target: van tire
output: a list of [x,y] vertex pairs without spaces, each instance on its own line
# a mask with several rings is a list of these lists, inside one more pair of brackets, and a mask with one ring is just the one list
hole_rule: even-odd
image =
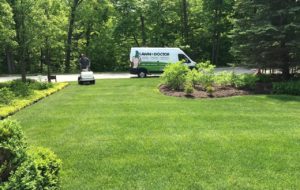
[[147,77],[147,73],[146,70],[140,70],[138,73],[138,77],[141,78],[146,78]]

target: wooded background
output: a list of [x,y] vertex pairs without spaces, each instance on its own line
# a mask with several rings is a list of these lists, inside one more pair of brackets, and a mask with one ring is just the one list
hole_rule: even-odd
[[141,46],[156,47],[180,47],[197,62],[207,60],[218,66],[223,66],[231,63],[248,65],[260,68],[279,68],[288,76],[290,69],[299,67],[300,53],[300,4],[298,0],[163,0],[12,0],[0,0],[0,73],[4,74],[15,73],[23,73],[24,77],[26,73],[46,73],[48,63],[51,67],[51,71],[58,73],[78,72],[78,58],[81,53],[85,53],[91,60],[93,71],[119,71],[129,69],[129,52],[131,47]]

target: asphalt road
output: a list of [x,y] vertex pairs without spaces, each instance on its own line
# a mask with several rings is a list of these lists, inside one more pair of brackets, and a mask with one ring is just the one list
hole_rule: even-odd
[[[94,75],[95,79],[120,79],[131,78],[135,78],[138,76],[127,73],[95,73]],[[61,74],[57,75],[57,81],[60,82],[66,82],[77,81],[78,77],[79,74]],[[235,73],[239,74],[248,73],[254,73],[255,71],[255,69],[249,69],[238,67],[234,69]],[[15,75],[9,76],[10,75],[6,76],[0,76],[0,82],[4,82],[13,80],[18,79],[21,77],[19,75]],[[46,81],[47,77],[45,76],[37,75],[35,76],[28,76],[28,78],[37,80]],[[216,72],[227,71],[233,71],[233,68],[226,67],[228,68],[216,68]],[[155,76],[160,76],[158,75],[152,75]]]

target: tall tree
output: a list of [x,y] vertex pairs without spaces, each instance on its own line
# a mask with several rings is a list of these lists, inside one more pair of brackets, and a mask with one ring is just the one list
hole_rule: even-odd
[[233,51],[240,60],[243,63],[260,68],[280,68],[283,74],[286,79],[290,77],[290,70],[292,66],[300,65],[299,57],[300,47],[300,2],[296,0],[287,0],[283,1],[279,0],[267,1],[238,0],[235,9],[235,26],[233,36],[234,47]]
[[181,25],[182,29],[182,34],[185,44],[189,44],[189,30],[188,13],[188,4],[187,0],[181,0],[181,15],[182,27]]
[[233,9],[234,0],[203,0],[203,4],[204,14],[205,18],[204,19],[208,28],[211,38],[211,62],[216,65],[220,65],[224,64],[224,61],[221,61],[222,56],[225,56],[220,53],[220,51],[224,52],[229,51],[229,47],[228,49],[222,49],[221,51],[221,47],[226,44],[227,39],[227,35],[231,29],[232,25],[230,22],[229,17],[232,13]]
[[5,61],[7,65],[7,69],[10,74],[15,72],[15,67],[14,62],[12,56],[13,52],[12,54],[13,49],[17,46],[15,39],[16,34],[14,28],[15,23],[14,22],[13,18],[13,14],[11,6],[5,1],[7,0],[0,0],[0,51],[4,51],[5,57]]
[[32,0],[10,0],[7,2],[9,2],[12,8],[14,16],[13,16],[15,24],[16,36],[16,40],[18,44],[18,62],[21,68],[21,72],[22,80],[24,83],[26,81],[27,67],[27,62],[26,58],[28,54],[27,54],[30,42],[32,41],[33,34],[30,31],[30,24],[32,20],[31,14],[36,2]]
[[69,21],[68,34],[66,45],[66,49],[65,66],[65,71],[66,73],[70,72],[71,68],[71,58],[72,44],[72,40],[74,28],[75,21],[76,11],[79,6],[83,1],[84,0],[73,0],[72,3],[70,1],[71,6],[70,13]]
[[[38,50],[36,51],[42,54],[39,56],[43,58],[43,63],[46,63],[47,67],[48,75],[50,75],[51,66],[54,61],[52,57],[57,57],[57,59],[62,56],[63,48],[66,35],[65,29],[67,26],[67,13],[66,4],[59,2],[55,0],[45,0],[41,1],[38,1],[36,8],[37,15],[39,15],[39,19],[36,19],[35,28],[35,33],[40,35],[33,46]],[[35,50],[32,50],[33,55]]]

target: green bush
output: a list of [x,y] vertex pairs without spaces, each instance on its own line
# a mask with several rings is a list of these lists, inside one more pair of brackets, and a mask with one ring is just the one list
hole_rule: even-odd
[[263,74],[259,74],[257,75],[258,79],[259,82],[268,83],[272,82],[272,76],[271,75]]
[[10,86],[10,84],[6,82],[2,83],[0,83],[0,89],[5,88],[9,88]]
[[199,63],[197,66],[198,70],[200,74],[199,75],[199,82],[202,87],[206,89],[208,86],[212,86],[214,82],[214,70],[215,66],[211,64],[210,65],[210,61],[206,61],[206,62]]
[[11,90],[13,91],[16,96],[25,97],[30,95],[34,92],[33,91],[29,86],[29,83],[25,83],[20,80],[15,80],[11,82],[10,85]]
[[212,96],[213,93],[215,89],[214,90],[213,86],[209,85],[211,86],[207,86],[206,91],[209,95],[210,96]]
[[26,146],[24,142],[24,136],[18,123],[9,119],[5,119],[7,120],[0,121],[0,140],[1,138],[0,145],[0,184],[3,182],[7,181],[10,175],[14,170],[16,168],[21,164],[25,157]]
[[259,80],[259,78],[254,74],[243,74],[242,76],[246,87],[253,88],[254,88],[256,84]]
[[0,189],[3,190],[11,190],[9,189],[15,190],[24,189],[31,190],[44,189],[42,188],[38,188],[38,181],[40,177],[38,174],[38,171],[35,166],[32,160],[26,158],[16,169],[17,170],[13,171],[8,181],[3,182],[5,183],[0,184]]
[[216,84],[220,85],[221,86],[233,86],[234,82],[233,81],[234,77],[234,73],[232,72],[222,71],[224,72],[221,72],[216,75],[215,76],[214,80]]
[[[31,79],[27,78],[26,81],[27,84],[31,84],[39,82],[38,81],[34,79]],[[21,79],[16,79],[19,80]]]
[[197,69],[193,69],[189,71],[186,76],[186,80],[190,82],[188,83],[192,83],[191,84],[194,88],[195,86],[200,84],[200,79],[201,75],[199,71]]
[[37,189],[41,189],[45,187],[52,189],[57,189],[55,188],[59,186],[60,182],[59,173],[60,175],[61,162],[54,153],[47,149],[39,147],[40,148],[34,148],[29,150],[28,153],[30,157],[34,162],[34,164],[37,170],[40,177],[38,180],[39,188]]
[[288,82],[274,82],[273,85],[272,93],[275,94],[281,94],[296,95],[300,95],[300,81],[290,81]]
[[61,166],[61,161],[50,151],[46,149],[41,148],[37,148],[28,150],[23,134],[20,127],[18,123],[9,119],[7,119],[0,122],[0,190],[17,189],[28,189],[32,190],[45,189],[59,189],[59,174]]
[[13,104],[5,105],[1,106],[0,113],[0,118],[3,118],[8,116],[20,110],[25,107],[30,105],[35,102],[52,94],[64,88],[69,84],[67,83],[55,83],[54,85],[53,83],[53,88],[50,88],[46,90],[39,91],[35,91],[34,94],[29,97],[23,98],[16,98],[13,102]]
[[166,66],[163,74],[162,75],[162,79],[164,84],[175,90],[183,90],[186,80],[186,76],[189,70],[189,68],[181,62],[177,62],[179,63],[171,64],[170,64]]
[[30,84],[30,88],[34,90],[45,90],[53,87],[53,84],[52,83],[44,82],[35,82]]
[[0,88],[0,104],[2,104],[7,105],[11,103],[15,96],[14,95],[14,94],[9,88],[5,87],[4,88]]
[[238,75],[233,72],[228,72],[224,71],[216,75],[214,70],[215,66],[211,65],[209,61],[208,61],[197,64],[197,69],[189,70],[187,66],[184,65],[180,62],[175,64],[171,64],[167,66],[163,75],[162,74],[163,83],[175,90],[180,90],[184,89],[187,94],[192,92],[191,85],[194,89],[196,85],[200,85],[206,90],[216,84],[223,86],[233,86],[237,88],[254,88],[259,79],[256,75],[252,74],[244,74]]
[[192,82],[188,81],[190,82],[186,82],[186,84],[184,86],[184,92],[189,95],[193,93],[194,92],[194,88]]
[[252,74],[244,74],[238,75],[234,74],[232,78],[234,86],[238,88],[243,88],[247,87],[248,88],[254,88],[256,83],[259,79],[256,75]]

